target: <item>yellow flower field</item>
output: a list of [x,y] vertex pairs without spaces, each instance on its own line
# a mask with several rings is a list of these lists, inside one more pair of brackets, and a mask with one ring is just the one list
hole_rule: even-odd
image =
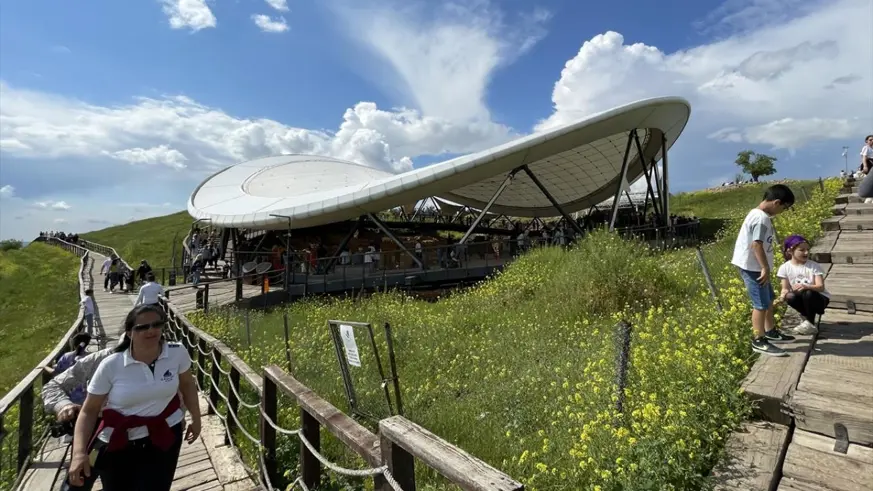
[[[706,475],[720,456],[725,437],[748,415],[748,403],[737,387],[751,365],[749,306],[742,283],[729,263],[738,222],[718,241],[703,248],[719,291],[723,312],[718,312],[691,249],[653,254],[643,246],[600,231],[571,249],[543,248],[522,257],[495,278],[434,303],[410,299],[401,293],[378,294],[362,301],[314,299],[251,316],[251,347],[238,311],[223,310],[190,315],[192,322],[228,343],[256,370],[269,362],[286,367],[282,315],[289,315],[293,375],[344,411],[348,409],[327,319],[372,322],[384,366],[387,358],[382,325],[391,323],[406,416],[523,482],[531,490],[695,490],[707,487]],[[811,239],[820,234],[819,222],[828,216],[840,183],[826,180],[824,190],[775,220],[780,237],[799,232]],[[361,330],[357,333],[363,367],[352,368],[360,403],[369,412],[386,417],[388,411],[369,340]],[[616,323],[623,318],[634,326],[623,415],[616,412]],[[296,471],[296,441],[289,441],[280,453],[283,467],[292,476]],[[423,489],[440,487],[439,481],[419,466]],[[297,408],[282,407],[283,425],[295,425]],[[733,214],[741,217],[755,202]]]

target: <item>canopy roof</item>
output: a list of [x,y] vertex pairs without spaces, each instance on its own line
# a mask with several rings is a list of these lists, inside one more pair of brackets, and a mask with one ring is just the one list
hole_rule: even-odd
[[[292,228],[303,228],[341,221],[411,203],[433,196],[478,209],[483,209],[511,171],[525,164],[567,213],[586,209],[614,195],[617,188],[629,132],[636,128],[646,162],[661,160],[662,135],[669,150],[687,124],[690,113],[690,103],[676,96],[634,102],[554,129],[526,136],[487,150],[398,174],[328,157],[305,155],[286,155],[262,158],[231,166],[209,177],[194,190],[188,202],[188,212],[197,219],[209,219],[215,226],[255,229],[287,229],[290,216]],[[519,172],[491,207],[489,212],[521,217],[556,216],[560,213],[525,173]],[[630,146],[627,182],[633,182],[642,176],[644,167],[634,144]]]

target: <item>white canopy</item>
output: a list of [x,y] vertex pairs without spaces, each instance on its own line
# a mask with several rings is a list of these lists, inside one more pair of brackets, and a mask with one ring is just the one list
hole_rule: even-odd
[[[287,216],[292,218],[292,228],[301,228],[337,222],[411,203],[432,196],[477,209],[483,209],[511,171],[525,164],[567,213],[583,210],[613,196],[617,188],[629,132],[636,129],[646,162],[661,160],[662,134],[669,149],[687,124],[690,113],[690,104],[682,98],[666,97],[635,102],[548,131],[530,135],[487,150],[398,174],[332,158],[306,155],[286,155],[262,158],[231,166],[211,176],[195,189],[188,201],[188,212],[197,219],[210,219],[215,226],[255,229],[282,229],[288,226]],[[558,211],[524,172],[519,172],[489,210],[494,213],[523,217],[558,216]],[[643,175],[643,165],[635,145],[631,145],[627,181],[631,183]]]

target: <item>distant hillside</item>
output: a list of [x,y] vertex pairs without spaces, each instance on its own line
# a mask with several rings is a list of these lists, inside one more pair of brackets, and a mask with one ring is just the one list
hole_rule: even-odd
[[[182,238],[189,232],[193,219],[185,210],[174,214],[137,221],[82,234],[83,238],[114,247],[126,260],[132,263],[145,259],[155,268],[169,267],[172,263],[173,239],[174,233],[178,233],[177,248],[177,261],[181,256],[180,246]],[[741,216],[758,203],[762,197],[764,189],[773,183],[747,184],[737,187],[712,189],[678,194],[671,196],[671,212],[680,215],[694,215],[702,219],[704,235],[711,235],[721,228],[727,219]],[[816,181],[796,181],[787,183],[795,190],[799,200],[803,199],[802,187],[811,196],[811,189],[818,185]]]

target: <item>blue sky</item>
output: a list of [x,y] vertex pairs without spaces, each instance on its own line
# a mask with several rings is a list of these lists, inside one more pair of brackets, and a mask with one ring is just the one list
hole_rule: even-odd
[[499,144],[511,138],[645,97],[679,95],[692,101],[692,119],[671,158],[673,190],[697,189],[734,178],[736,152],[747,147],[777,156],[781,177],[812,177],[836,173],[842,166],[841,149],[845,144],[854,158],[865,134],[873,132],[873,64],[873,37],[853,26],[853,19],[873,15],[870,0],[729,0],[723,4],[674,0],[613,2],[474,0],[462,3],[379,0],[169,0],[64,2],[0,0],[0,238],[30,238],[40,229],[86,230],[180,210],[196,184],[219,168],[248,158],[277,153],[322,153],[396,171]]

